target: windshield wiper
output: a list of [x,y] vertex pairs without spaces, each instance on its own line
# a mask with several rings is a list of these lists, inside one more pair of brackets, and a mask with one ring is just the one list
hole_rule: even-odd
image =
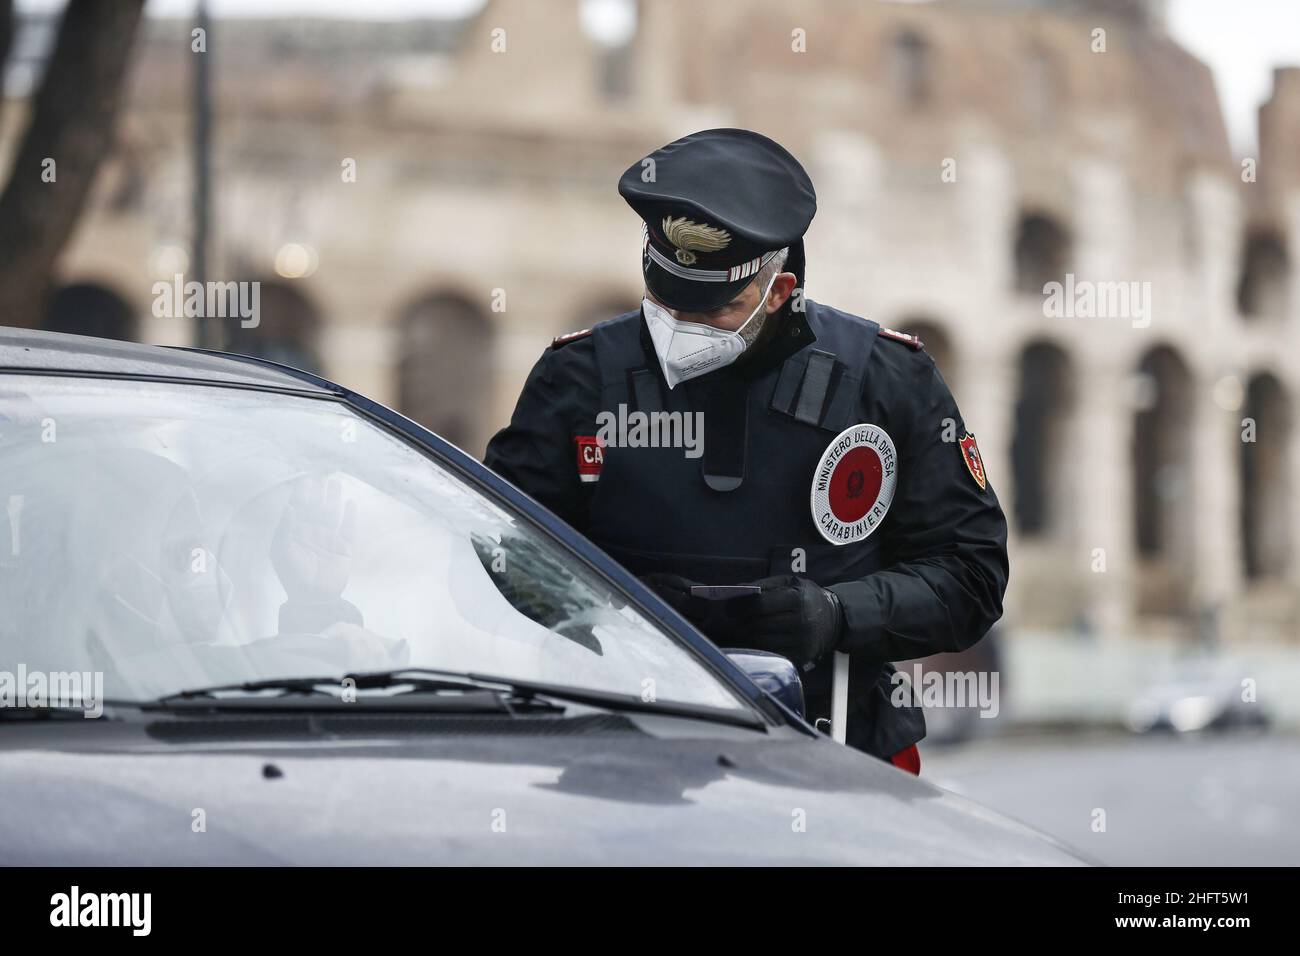
[[[493,710],[513,714],[522,712],[564,713],[566,702],[612,711],[670,715],[721,722],[752,728],[765,728],[764,720],[750,709],[738,710],[676,702],[646,701],[635,695],[487,675],[416,667],[356,673],[341,676],[276,678],[185,690],[161,697],[143,706],[148,709],[297,709],[306,710],[351,708],[441,711]],[[409,685],[409,690],[386,696],[357,697],[355,701],[344,701],[339,693],[349,677],[357,690],[385,690]],[[263,696],[259,691],[283,690],[281,695]],[[232,696],[242,692],[258,694],[250,697]]]
[[322,689],[322,685],[332,684],[341,686],[341,678],[330,677],[302,677],[276,678],[202,687],[184,690],[158,698],[154,703],[165,703],[205,697],[216,697],[223,693],[253,692],[277,690],[287,693],[324,694],[329,693]]
[[[514,695],[509,689],[454,676],[431,676],[416,669],[358,673],[339,676],[273,678],[189,689],[166,695],[141,705],[143,709],[318,710],[353,709],[414,711],[528,713],[563,713],[566,707],[537,697]],[[401,686],[409,689],[390,695],[343,697],[344,680],[352,680],[351,688],[357,690],[386,690]],[[273,696],[262,692],[281,691]]]
[[612,711],[668,715],[728,723],[751,728],[765,728],[766,724],[761,716],[748,708],[741,710],[677,702],[646,701],[636,695],[467,672],[461,673],[425,668],[407,668],[390,671],[381,671],[357,676],[379,681],[392,680],[397,683],[409,682],[411,675],[428,680],[469,682],[473,687],[494,688],[509,692],[516,699],[527,701],[566,701]]

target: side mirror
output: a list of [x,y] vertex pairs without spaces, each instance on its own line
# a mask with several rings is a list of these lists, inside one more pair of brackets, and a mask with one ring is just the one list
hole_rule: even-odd
[[749,649],[725,648],[723,652],[761,688],[769,693],[801,718],[805,717],[805,703],[802,683],[797,669],[791,661],[780,655],[766,651]]

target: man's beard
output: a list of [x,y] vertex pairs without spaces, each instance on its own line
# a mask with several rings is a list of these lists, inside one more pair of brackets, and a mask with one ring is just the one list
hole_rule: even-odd
[[762,335],[769,322],[775,314],[764,313],[757,316],[745,327],[738,332],[745,343],[747,352],[752,348]]

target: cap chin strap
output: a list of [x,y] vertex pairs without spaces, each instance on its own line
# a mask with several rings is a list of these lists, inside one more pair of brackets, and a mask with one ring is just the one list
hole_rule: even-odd
[[775,312],[761,316],[759,321],[755,323],[752,335],[743,328],[739,330],[746,343],[746,350],[740,359],[746,359],[761,345],[769,341],[782,326],[785,319],[793,310],[796,297],[802,300],[805,264],[803,239],[800,239],[788,247],[789,251],[781,272],[794,274],[796,278],[795,285],[791,293]]

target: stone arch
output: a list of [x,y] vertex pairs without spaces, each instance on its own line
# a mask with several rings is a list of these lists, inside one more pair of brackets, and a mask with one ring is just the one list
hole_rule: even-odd
[[1135,415],[1131,451],[1132,496],[1134,543],[1139,573],[1136,583],[1136,603],[1140,613],[1184,615],[1191,610],[1192,559],[1194,554],[1192,535],[1196,525],[1191,476],[1195,459],[1193,433],[1194,386],[1192,374],[1178,351],[1163,344],[1148,351],[1139,361],[1134,378]]
[[1241,271],[1237,288],[1237,302],[1240,313],[1247,318],[1283,319],[1287,315],[1289,307],[1290,264],[1285,242],[1277,233],[1270,230],[1253,230],[1245,237],[1241,259]]
[[1063,490],[1070,484],[1063,479],[1070,465],[1070,425],[1074,412],[1074,372],[1070,359],[1058,345],[1043,339],[1028,343],[1022,350],[1018,360],[1018,382],[1011,453],[1014,490],[1012,512],[1018,532],[1024,537],[1054,537],[1063,530],[1065,507]]
[[426,294],[413,301],[403,312],[399,323],[398,410],[460,447],[473,451],[483,436],[493,364],[494,325],[478,306],[458,294],[444,291]]
[[1249,582],[1282,577],[1289,568],[1292,556],[1291,527],[1291,470],[1289,466],[1292,414],[1286,389],[1273,374],[1265,372],[1254,375],[1247,384],[1243,410],[1244,428],[1252,431],[1242,439],[1240,465],[1241,490],[1240,503],[1240,528],[1245,576]]
[[50,331],[129,341],[138,339],[138,325],[137,316],[125,298],[106,286],[92,281],[73,283],[56,288],[47,298],[42,315],[41,328]]
[[321,370],[319,350],[320,314],[314,303],[302,290],[299,284],[276,280],[260,281],[256,326],[245,328],[240,318],[234,317],[218,320],[226,323],[226,340],[229,351],[254,356],[315,373]]
[[1044,284],[1054,281],[1063,281],[1071,256],[1071,240],[1068,230],[1054,216],[1042,211],[1026,211],[1021,214],[1017,224],[1014,244],[1015,290],[1023,294],[1042,295]]

